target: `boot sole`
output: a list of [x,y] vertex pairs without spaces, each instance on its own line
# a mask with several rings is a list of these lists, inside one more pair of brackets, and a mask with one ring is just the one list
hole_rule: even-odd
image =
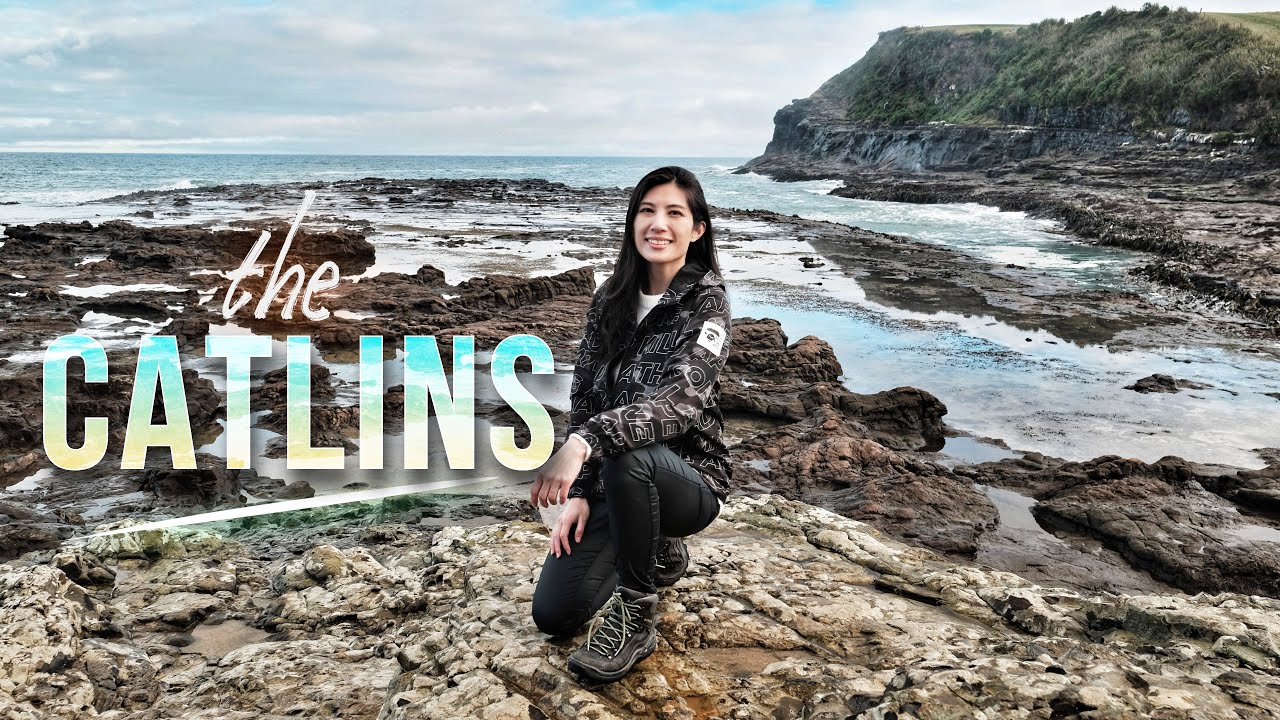
[[687,571],[688,565],[687,562],[678,574],[672,574],[661,577],[655,574],[654,583],[655,587],[669,587],[675,584],[684,577]]
[[597,683],[611,683],[620,679],[629,673],[636,664],[650,656],[656,650],[657,640],[656,635],[651,641],[635,653],[633,658],[621,669],[612,673],[605,673],[579,664],[571,657],[567,663],[568,669],[581,677]]
[[655,571],[654,578],[654,583],[656,587],[668,587],[673,585],[683,578],[687,572],[689,564],[689,558],[686,549],[682,555],[678,571],[669,571],[661,573]]

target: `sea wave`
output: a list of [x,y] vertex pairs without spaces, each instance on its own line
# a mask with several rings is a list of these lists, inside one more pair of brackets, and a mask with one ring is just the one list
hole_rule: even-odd
[[193,189],[197,187],[190,179],[184,178],[167,185],[150,189],[155,190],[164,191],[173,190],[178,190]]

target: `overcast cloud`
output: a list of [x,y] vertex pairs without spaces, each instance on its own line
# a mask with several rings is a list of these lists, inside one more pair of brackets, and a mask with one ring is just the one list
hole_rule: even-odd
[[[1026,23],[1049,17],[1071,18],[1115,4],[1137,8],[1136,3],[973,0],[969,2],[910,0],[891,4],[816,2],[717,2],[705,11],[689,3],[474,0],[362,4],[350,2],[265,3],[151,2],[120,3],[0,2],[0,150],[362,153],[377,154],[525,154],[749,157],[760,153],[771,136],[773,112],[859,59],[880,31],[900,26],[969,23]],[[1235,0],[1202,8],[1220,11],[1264,11],[1266,3]]]

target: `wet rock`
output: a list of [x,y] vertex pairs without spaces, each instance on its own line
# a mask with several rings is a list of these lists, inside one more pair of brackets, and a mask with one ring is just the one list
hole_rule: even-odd
[[801,395],[806,408],[830,406],[866,428],[866,435],[887,447],[900,450],[938,451],[944,446],[946,428],[942,419],[947,412],[946,405],[926,391],[910,387],[901,387],[869,395],[854,393],[835,383],[814,384]]
[[821,339],[809,336],[789,345],[779,323],[772,319],[737,318],[733,322],[734,343],[721,380],[721,407],[729,417],[728,426],[741,421],[751,422],[743,415],[756,415],[777,421],[799,421],[817,407],[831,406],[862,425],[860,436],[872,437],[888,447],[916,450],[940,448],[944,442],[945,405],[926,392],[912,388],[900,388],[871,395],[854,394],[837,381],[843,372],[831,346]]
[[56,548],[61,542],[73,534],[74,528],[56,515],[31,509],[18,502],[0,501],[0,557],[5,559],[18,556],[33,550]]
[[4,455],[5,474],[19,471],[23,468],[22,459],[28,456],[41,441],[42,431],[40,423],[29,411],[29,407],[18,402],[0,401],[0,447],[10,451]]
[[210,321],[206,318],[192,316],[180,315],[166,326],[158,330],[157,334],[174,336],[177,340],[179,347],[184,349],[197,348],[203,349],[206,337],[209,335]]
[[[362,274],[375,260],[376,250],[362,233],[349,230],[338,230],[330,232],[320,232],[306,228],[304,224],[295,235],[289,251],[288,259],[295,262],[300,261],[308,265],[317,266],[325,261],[334,261],[338,266],[342,275],[349,276]],[[288,225],[273,222],[261,223],[247,221],[236,224],[251,228],[259,232],[225,231],[216,234],[217,246],[225,248],[225,252],[239,259],[244,258],[258,239],[261,231],[270,231],[271,238],[259,257],[261,261],[277,258],[290,229]]]
[[[335,316],[309,324],[308,333],[322,353],[355,352],[361,335],[381,335],[387,339],[411,335],[434,336],[446,371],[452,366],[451,338],[455,335],[473,335],[477,349],[490,349],[512,334],[531,333],[564,350],[581,337],[581,321],[595,287],[594,272],[590,265],[553,275],[536,277],[521,277],[497,274],[471,279],[454,286],[435,281],[437,271],[423,267],[417,275],[383,274],[374,282],[345,283],[326,294],[333,306],[368,315],[357,325]],[[262,319],[242,317],[241,322],[258,334],[288,335],[295,326],[275,313]],[[253,278],[242,286],[256,294],[265,280]],[[445,293],[456,296],[447,301],[442,298]]]
[[[283,367],[264,374],[261,385],[255,389],[254,407],[273,407],[287,403],[288,376],[287,369]],[[335,389],[331,383],[331,371],[323,365],[313,364],[310,367],[310,397],[313,402],[318,401],[332,400],[335,395]]]
[[1280,514],[1280,459],[1267,467],[1259,470],[1242,470],[1232,475],[1220,475],[1196,478],[1198,482],[1208,490],[1234,503],[1259,513],[1268,514],[1274,517]]
[[[11,477],[17,474],[30,471],[42,458],[44,454],[34,451],[4,456],[0,456],[0,478]],[[22,435],[19,442],[25,445],[27,435]]]
[[993,504],[966,479],[953,477],[942,467],[905,456],[867,437],[867,429],[828,405],[822,405],[802,421],[760,434],[734,447],[735,479],[805,502],[826,507],[848,517],[864,520],[895,536],[945,552],[972,555],[977,552],[979,537],[997,523],[998,515]]
[[36,522],[28,520],[26,521],[6,521],[0,525],[0,558],[15,557],[33,550],[57,548],[64,539],[70,538],[75,530],[70,526],[54,522]]
[[281,500],[303,499],[310,498],[315,496],[315,490],[305,481],[299,480],[286,485],[282,490],[271,495],[274,499]]
[[782,420],[800,420],[807,412],[804,404],[799,398],[799,393],[810,384],[836,381],[843,372],[830,345],[816,337],[808,336],[790,345],[778,321],[772,319],[734,318],[732,327],[733,339],[729,357],[721,377],[721,407],[726,414],[749,413]]
[[94,298],[81,303],[77,310],[87,312],[95,312],[117,316],[127,319],[139,318],[155,322],[161,322],[169,318],[170,312],[166,307],[167,303],[153,299],[154,295],[122,293],[118,293],[105,298]]
[[1176,393],[1183,389],[1207,389],[1213,387],[1211,386],[1183,379],[1177,379],[1171,376],[1157,373],[1141,379],[1130,385],[1125,386],[1124,389],[1131,390],[1141,393]]
[[[955,479],[943,468],[894,451],[939,449],[944,442],[946,406],[926,392],[909,387],[870,395],[857,395],[833,380],[842,373],[829,344],[811,336],[789,346],[776,320],[734,320],[735,349],[731,354],[722,383],[722,403],[728,414],[726,433],[743,438],[733,448],[736,482],[832,509],[846,516],[865,520],[900,537],[946,552],[968,555],[976,553],[978,537],[997,523],[995,506],[966,479]],[[752,423],[752,414],[770,419],[770,424]]]
[[[508,405],[495,406],[483,403],[477,403],[475,409],[476,417],[483,418],[488,421],[495,427],[511,427],[514,431],[514,439],[518,447],[527,448],[531,440],[531,435],[529,425],[521,415]],[[568,425],[568,414],[555,408],[543,406],[552,423],[553,436],[557,438],[563,438]]]
[[224,459],[207,455],[198,455],[197,460],[198,469],[175,469],[163,465],[146,469],[143,473],[138,488],[143,491],[153,493],[161,499],[186,505],[200,505],[206,507],[243,502],[240,477],[241,473],[252,474],[253,470],[231,470],[226,468]]
[[1280,448],[1259,448],[1254,450],[1254,451],[1262,460],[1270,465],[1276,465],[1280,464]]
[[1227,590],[1275,597],[1280,595],[1280,545],[1252,535],[1250,529],[1271,527],[1271,522],[1261,517],[1246,521],[1232,504],[1215,493],[1266,503],[1273,480],[1266,473],[1209,472],[1172,456],[1151,464],[1110,455],[1077,464],[1030,454],[1026,458],[983,464],[973,472],[980,482],[1020,489],[1040,500],[1031,510],[1043,526],[1098,539],[1134,566],[1148,571],[1155,577],[1190,592]]
[[[358,447],[351,437],[359,435],[360,409],[358,405],[344,406],[322,405],[313,405],[310,412],[311,436],[310,440],[313,447],[342,447],[347,455],[357,452]],[[270,440],[265,455],[272,458],[284,458],[287,454],[287,440],[288,426],[287,405],[282,403],[259,421],[255,427],[266,429],[281,434]]]

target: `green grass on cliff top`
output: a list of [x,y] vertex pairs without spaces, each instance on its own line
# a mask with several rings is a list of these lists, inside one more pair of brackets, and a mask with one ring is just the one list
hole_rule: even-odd
[[[1228,13],[1212,12],[1202,14],[1223,22],[1245,28],[1254,32],[1273,42],[1280,43],[1280,11],[1251,13]],[[915,33],[935,31],[944,31],[959,34],[979,33],[985,30],[1003,34],[1010,34],[1025,26],[1016,24],[972,24],[968,25],[948,25],[905,28],[908,33]]]
[[958,25],[936,26],[905,28],[906,32],[913,33],[936,31],[944,31],[959,34],[977,33],[987,30],[998,33],[1007,34],[1015,32],[1025,25],[1007,24],[988,24],[984,25]]
[[1280,43],[1280,10],[1270,12],[1246,13],[1205,13],[1209,16],[1229,24],[1240,26],[1250,30],[1262,36],[1272,42]]
[[1179,126],[1197,130],[1246,132],[1280,145],[1280,13],[1205,14],[1149,4],[1134,12],[1114,8],[1069,21],[1052,19],[1025,26],[974,25],[895,29],[884,33],[862,59],[827,82],[820,92],[845,102],[850,120],[907,124],[929,122],[1041,124],[1138,129]]

